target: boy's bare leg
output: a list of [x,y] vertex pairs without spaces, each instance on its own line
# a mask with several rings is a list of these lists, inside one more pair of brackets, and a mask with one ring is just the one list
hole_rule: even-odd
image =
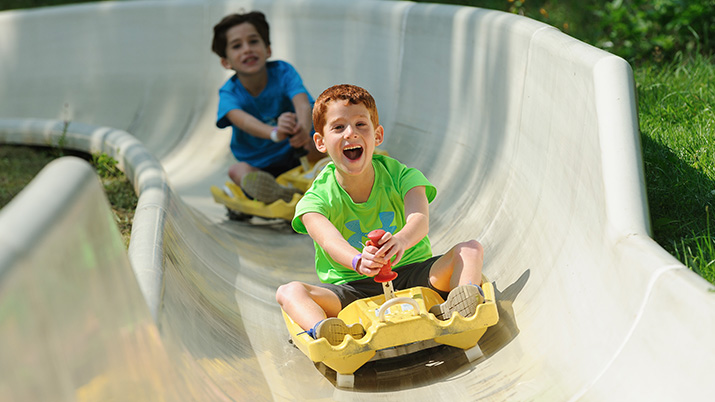
[[328,317],[336,317],[342,307],[339,299],[336,294],[327,289],[321,287],[310,285],[296,281],[280,286],[276,293],[276,299],[285,313],[302,328],[307,331],[314,327],[318,322]]
[[456,245],[435,262],[430,271],[430,282],[436,288],[443,291],[449,291],[458,286],[468,284],[481,285],[482,277],[483,253],[483,247],[477,240],[471,240]]
[[430,270],[430,281],[435,288],[442,290],[449,290],[449,294],[446,300],[442,303],[431,306],[428,311],[440,320],[449,320],[455,312],[465,318],[473,316],[476,312],[478,305],[483,302],[483,291],[477,285],[481,285],[481,274],[483,258],[483,249],[480,243],[475,240],[460,243],[455,246],[439,259],[435,263]]
[[242,178],[247,174],[251,172],[260,170],[244,162],[238,162],[229,167],[228,174],[229,178],[236,184],[240,186]]

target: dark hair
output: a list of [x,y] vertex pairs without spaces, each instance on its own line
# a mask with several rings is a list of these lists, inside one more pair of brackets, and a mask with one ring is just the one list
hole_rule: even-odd
[[363,104],[367,109],[369,113],[371,121],[376,128],[379,124],[379,117],[375,101],[368,91],[358,86],[347,84],[339,84],[326,89],[316,100],[313,109],[312,116],[314,125],[314,129],[317,133],[322,134],[325,123],[325,115],[327,111],[328,104],[332,101],[340,100],[349,102],[352,104]]
[[237,25],[248,22],[253,25],[264,42],[266,46],[270,46],[269,31],[269,26],[263,13],[259,11],[254,11],[244,14],[231,14],[224,17],[219,23],[214,26],[214,35],[211,48],[214,53],[223,58],[226,58],[226,53],[227,41],[226,34],[228,30]]

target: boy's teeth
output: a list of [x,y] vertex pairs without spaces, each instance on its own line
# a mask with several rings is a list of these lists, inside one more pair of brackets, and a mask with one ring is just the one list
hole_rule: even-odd
[[359,158],[362,154],[362,147],[358,145],[359,146],[352,146],[346,147],[343,151],[345,156],[349,159],[354,160]]

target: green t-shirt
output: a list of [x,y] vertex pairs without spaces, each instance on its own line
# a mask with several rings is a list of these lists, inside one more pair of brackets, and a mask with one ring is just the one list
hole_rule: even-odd
[[[311,187],[297,204],[292,226],[299,233],[308,233],[300,218],[305,213],[316,212],[325,216],[338,230],[349,243],[358,250],[362,250],[370,230],[381,229],[393,233],[399,232],[405,225],[404,197],[409,190],[418,186],[425,186],[428,201],[432,202],[436,195],[436,189],[418,169],[410,168],[392,158],[381,155],[374,155],[372,161],[375,172],[375,181],[369,198],[366,202],[356,204],[338,183],[335,176],[335,165],[331,162],[322,171],[314,181]],[[316,270],[320,280],[325,283],[341,284],[366,277],[334,261],[318,243],[314,242],[316,253]],[[429,239],[426,235],[419,243],[407,250],[397,266],[423,261],[433,256]]]

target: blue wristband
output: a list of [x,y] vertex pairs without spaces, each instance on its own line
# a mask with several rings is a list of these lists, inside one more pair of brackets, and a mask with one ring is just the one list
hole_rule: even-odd
[[352,269],[357,272],[357,265],[362,256],[362,254],[358,254],[352,258]]

